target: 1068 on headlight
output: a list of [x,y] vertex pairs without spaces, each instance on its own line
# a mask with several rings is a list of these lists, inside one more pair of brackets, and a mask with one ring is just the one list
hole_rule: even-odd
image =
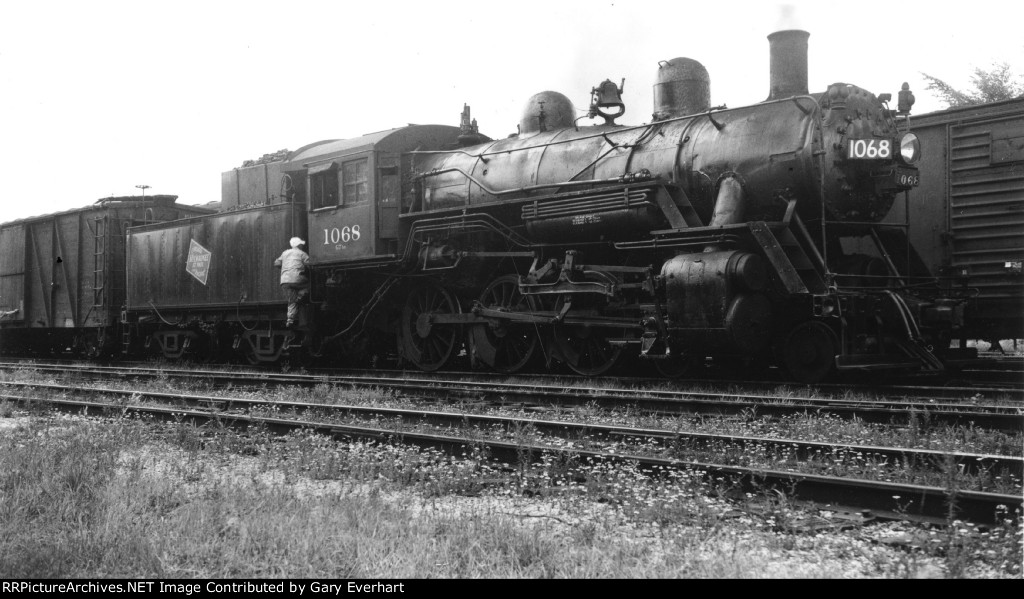
[[905,133],[898,139],[899,147],[899,151],[898,156],[901,162],[908,165],[915,164],[921,158],[921,146],[919,138],[913,133]]
[[892,173],[892,178],[897,187],[903,189],[918,186],[920,183],[920,175],[917,169],[912,169],[896,168]]
[[917,168],[905,166],[891,166],[871,173],[879,192],[899,192],[906,191],[920,184],[920,174]]

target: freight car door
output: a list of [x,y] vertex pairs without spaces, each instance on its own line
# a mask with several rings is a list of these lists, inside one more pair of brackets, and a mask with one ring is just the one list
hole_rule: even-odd
[[1024,259],[1024,200],[1020,191],[1024,186],[1024,117],[1019,114],[955,123],[950,129],[949,171],[950,175],[950,205],[951,265],[953,272],[966,274],[969,288],[977,290],[972,318],[988,320],[1001,335],[1010,330],[1020,330],[1024,303],[1024,277],[1021,273],[1021,264]]
[[25,226],[21,224],[0,226],[0,322],[24,321],[25,317],[25,290],[26,250]]
[[350,156],[311,168],[307,173],[309,179],[310,211],[308,248],[312,261],[316,264],[351,261],[373,256],[376,221],[372,200],[376,185],[373,174],[372,155],[368,153],[362,155]]

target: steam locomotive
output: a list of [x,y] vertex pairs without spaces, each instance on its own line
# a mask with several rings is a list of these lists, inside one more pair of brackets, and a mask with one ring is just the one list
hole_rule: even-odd
[[[697,61],[679,57],[659,64],[651,123],[630,127],[614,122],[625,112],[620,86],[609,80],[595,87],[587,115],[604,123],[584,126],[567,96],[547,90],[528,99],[516,134],[496,141],[481,134],[466,106],[460,127],[411,125],[345,140],[327,140],[268,156],[223,173],[219,212],[130,227],[124,235],[126,275],[120,319],[90,337],[96,353],[238,356],[258,364],[297,354],[336,363],[389,355],[420,370],[434,371],[462,354],[475,365],[510,374],[542,363],[587,375],[602,375],[623,360],[645,360],[665,376],[679,376],[708,358],[750,366],[777,363],[797,381],[817,382],[836,370],[939,370],[967,355],[948,346],[962,323],[964,297],[938,284],[908,240],[909,223],[881,222],[919,181],[920,142],[906,124],[913,97],[905,83],[895,111],[887,106],[892,98],[839,82],[814,95],[807,91],[807,31],[789,30],[771,34],[771,88],[766,101],[743,108],[710,107],[709,74]],[[294,235],[309,241],[311,290],[296,328],[285,328],[285,304],[272,263]],[[0,319],[0,336],[13,327],[35,327],[15,311]]]

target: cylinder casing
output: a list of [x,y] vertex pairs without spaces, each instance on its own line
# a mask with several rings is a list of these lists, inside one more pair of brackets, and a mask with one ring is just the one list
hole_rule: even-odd
[[768,277],[766,264],[759,255],[741,251],[720,251],[700,254],[681,254],[664,263],[661,274],[665,289],[669,331],[683,346],[693,350],[718,350],[752,354],[765,349],[770,339],[772,309],[770,301],[763,293]]

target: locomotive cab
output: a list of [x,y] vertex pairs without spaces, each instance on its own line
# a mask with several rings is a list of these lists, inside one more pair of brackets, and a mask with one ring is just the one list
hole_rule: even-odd
[[458,144],[459,129],[454,127],[414,125],[370,134],[354,139],[322,142],[297,150],[283,168],[293,180],[304,181],[305,185],[296,185],[295,199],[307,202],[310,259],[313,265],[330,265],[395,258],[403,248],[400,227],[402,176],[410,168],[401,154],[416,149],[436,149],[454,147]]
[[310,165],[307,172],[309,193],[308,202],[308,219],[311,236],[309,251],[312,260],[317,263],[333,262],[342,259],[355,259],[373,255],[376,251],[374,235],[375,216],[370,198],[375,195],[376,187],[374,178],[370,177],[372,152],[361,153],[334,160],[326,159]]
[[[338,265],[394,258],[404,249],[399,217],[402,210],[402,192],[413,168],[404,153],[416,150],[435,150],[455,148],[459,145],[460,129],[455,127],[410,125],[349,139],[333,139],[312,143],[292,152],[283,151],[223,173],[222,209],[235,209],[242,206],[292,203],[306,206],[308,231],[308,252],[313,266]],[[490,140],[482,135],[478,139]]]

